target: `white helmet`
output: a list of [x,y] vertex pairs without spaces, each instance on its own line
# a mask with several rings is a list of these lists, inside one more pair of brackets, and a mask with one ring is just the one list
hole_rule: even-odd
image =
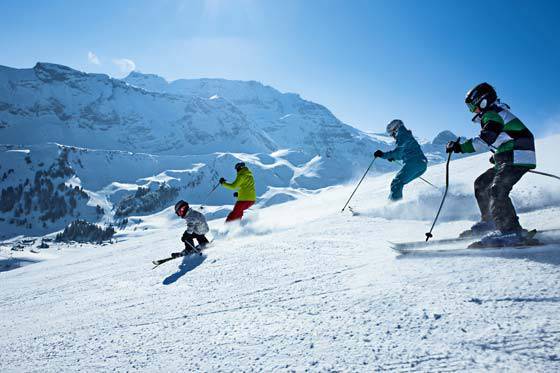
[[400,128],[404,126],[404,123],[399,119],[394,119],[387,125],[386,130],[388,134],[394,137],[397,133],[399,129]]

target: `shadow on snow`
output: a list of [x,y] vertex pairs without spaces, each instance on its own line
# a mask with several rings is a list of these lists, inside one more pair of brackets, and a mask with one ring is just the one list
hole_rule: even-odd
[[183,276],[196,268],[205,261],[206,257],[205,255],[191,255],[183,258],[183,260],[176,272],[170,275],[163,280],[163,285],[169,285],[174,283],[178,280]]
[[0,259],[0,272],[4,272],[16,269],[30,264],[36,263],[39,261],[37,260],[30,259],[16,258],[8,258],[6,259]]

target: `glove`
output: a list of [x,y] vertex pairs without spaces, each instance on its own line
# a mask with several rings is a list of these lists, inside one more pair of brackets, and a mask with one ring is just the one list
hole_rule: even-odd
[[382,157],[384,154],[384,152],[380,150],[376,150],[374,153],[374,157],[379,158],[377,157]]
[[462,150],[459,142],[457,141],[451,141],[447,144],[446,149],[446,153],[454,153],[452,152],[458,153],[462,153]]
[[236,199],[238,196],[238,192],[234,192],[233,195]]
[[226,182],[226,179],[222,177],[219,179],[219,183],[222,184]]

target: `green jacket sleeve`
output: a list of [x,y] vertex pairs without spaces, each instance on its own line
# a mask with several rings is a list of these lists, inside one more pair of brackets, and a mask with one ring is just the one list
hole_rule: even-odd
[[460,145],[462,153],[471,153],[475,152],[475,149],[473,145],[473,139],[470,139],[465,142],[461,144]]

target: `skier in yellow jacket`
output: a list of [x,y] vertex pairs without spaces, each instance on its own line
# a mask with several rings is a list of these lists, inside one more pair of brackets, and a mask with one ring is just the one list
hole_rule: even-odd
[[235,196],[237,197],[237,201],[232,212],[226,217],[226,222],[229,222],[241,219],[245,210],[251,207],[256,202],[256,195],[254,179],[252,173],[246,166],[244,162],[240,162],[235,165],[237,176],[234,182],[230,183],[226,182],[225,178],[221,177],[219,181],[222,186],[228,189],[236,191]]

